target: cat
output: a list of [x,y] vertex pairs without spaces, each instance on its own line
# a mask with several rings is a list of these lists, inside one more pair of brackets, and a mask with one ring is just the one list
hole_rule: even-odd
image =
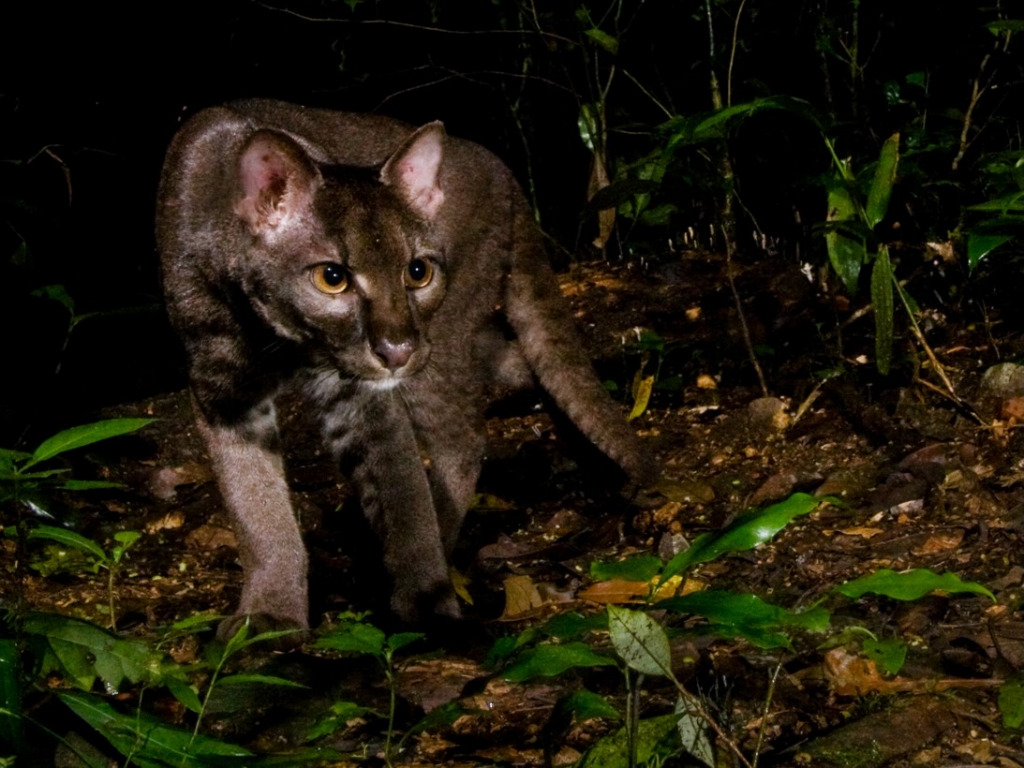
[[484,453],[486,406],[501,394],[538,382],[579,430],[639,484],[652,480],[653,466],[638,439],[604,389],[579,345],[572,320],[547,259],[540,232],[510,171],[482,146],[447,136],[440,122],[414,127],[382,116],[318,110],[267,100],[249,100],[200,111],[181,128],[169,147],[159,187],[156,230],[168,313],[186,351],[194,409],[238,543],[244,578],[238,612],[220,630],[229,634],[247,617],[271,627],[308,628],[307,555],[289,497],[274,407],[275,396],[286,383],[300,381],[321,423],[324,442],[353,485],[374,533],[381,541],[384,565],[392,578],[391,610],[404,621],[461,615],[446,565],[475,488]]

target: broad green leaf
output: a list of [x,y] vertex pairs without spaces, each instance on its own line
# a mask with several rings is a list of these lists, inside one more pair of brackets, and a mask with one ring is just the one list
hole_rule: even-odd
[[179,677],[172,675],[168,675],[163,679],[164,684],[176,699],[180,702],[190,711],[196,714],[201,713],[203,708],[197,692],[183,677]]
[[894,638],[882,639],[866,638],[862,644],[862,651],[864,655],[875,661],[883,673],[889,675],[896,675],[902,668],[906,659],[907,647],[904,641]]
[[[1013,192],[1002,197],[989,200],[972,206],[968,206],[966,210],[982,212],[997,212],[1001,214],[1006,214],[1012,211],[1020,211],[1024,212],[1024,192]],[[1010,221],[1014,221],[1013,216]]]
[[414,632],[407,632],[403,633],[397,633],[388,637],[386,644],[389,651],[394,652],[412,643],[425,637],[424,633]]
[[[59,698],[76,714],[102,735],[123,755],[132,757],[133,763],[144,766],[173,766],[194,765],[200,762],[195,758],[212,757],[229,758],[248,758],[253,754],[242,747],[213,738],[172,727],[144,712],[137,710],[128,715],[122,714],[101,698],[80,693],[59,693]],[[236,764],[240,766],[251,764],[241,759]]]
[[585,616],[577,612],[568,612],[554,616],[538,628],[540,633],[563,641],[578,639],[589,632],[598,631],[604,631],[608,630],[607,614],[603,612]]
[[43,646],[42,665],[44,672],[55,671],[66,675],[71,682],[84,690],[89,690],[98,676],[110,690],[117,690],[125,680],[132,684],[140,682],[159,683],[162,676],[160,661],[161,657],[140,640],[118,637],[90,623],[54,614],[35,613],[27,616],[24,622],[24,631]]
[[895,133],[884,142],[875,171],[865,207],[865,212],[868,226],[873,228],[884,219],[887,210],[896,173],[899,156],[899,133]]
[[890,370],[893,344],[894,317],[893,278],[887,248],[882,247],[876,256],[871,277],[871,296],[875,320],[875,332],[876,366],[880,374],[887,376]]
[[[864,236],[839,227],[829,227],[825,233],[826,246],[831,265],[852,297],[857,291],[860,271],[867,258],[866,243]],[[827,185],[828,201],[827,222],[854,222],[858,220],[858,209],[847,184],[840,176],[831,180]]]
[[662,582],[693,565],[713,560],[727,553],[750,550],[769,541],[796,517],[806,515],[818,508],[826,500],[804,493],[797,493],[782,502],[763,509],[753,511],[742,516],[722,532],[704,534],[696,538],[690,548],[678,554],[666,565],[662,575]]
[[135,418],[106,420],[67,429],[51,437],[38,446],[24,468],[27,468],[65,452],[108,439],[136,431],[153,422],[155,419]]
[[649,554],[641,554],[632,556],[620,561],[608,562],[592,562],[590,566],[590,576],[598,580],[622,579],[632,581],[650,581],[661,571],[662,563],[659,557]]
[[970,233],[967,242],[969,272],[972,273],[981,261],[994,250],[1014,239],[1011,235],[993,234],[980,234]]
[[563,644],[544,644],[525,650],[512,665],[503,671],[503,677],[510,682],[521,682],[537,677],[553,677],[573,668],[616,665],[614,659],[596,653],[584,642],[571,642]]
[[314,648],[361,654],[368,654],[380,657],[383,653],[386,637],[384,632],[375,626],[360,622],[344,621],[319,638],[313,645]]
[[[637,729],[637,765],[660,764],[679,751],[680,745],[677,727],[678,715],[670,714],[639,721]],[[577,764],[577,768],[622,768],[626,763],[625,757],[628,753],[628,738],[625,726],[614,733],[599,740],[583,757]]]
[[584,688],[580,688],[559,701],[557,708],[560,713],[571,715],[580,723],[593,718],[616,719],[622,719],[619,711],[602,696]]
[[1001,715],[1003,727],[1019,730],[1024,722],[1024,680],[1018,677],[1006,681],[1000,688],[998,699],[998,704]]
[[812,632],[824,632],[830,624],[830,613],[821,606],[799,612],[791,611],[769,603],[752,594],[742,594],[720,591],[704,591],[660,601],[655,607],[676,612],[699,615],[707,619],[715,630],[730,637],[740,636],[760,648],[790,647],[790,639],[784,630],[794,628]]
[[609,605],[607,608],[609,620],[609,633],[613,647],[630,668],[647,675],[671,677],[671,655],[669,641],[664,629],[654,620],[644,612]]
[[109,558],[105,551],[94,541],[73,531],[53,526],[39,525],[30,529],[27,536],[31,541],[36,539],[53,541],[68,547],[77,549],[90,555],[100,562],[107,563]]
[[612,55],[616,55],[618,51],[618,47],[619,43],[618,39],[598,28],[594,27],[585,31],[584,34],[593,41],[600,47]]
[[684,698],[680,696],[674,709],[679,716],[677,727],[683,750],[693,757],[711,768],[716,765],[713,743],[709,735],[709,727],[707,721],[696,712],[691,711]]
[[956,574],[951,573],[937,574],[927,569],[916,569],[900,573],[887,569],[882,569],[874,573],[836,587],[834,591],[851,598],[855,599],[869,593],[877,594],[903,601],[911,601],[916,600],[934,591],[942,591],[950,593],[971,593],[983,595],[995,602],[995,597],[988,588],[978,583],[962,581]]

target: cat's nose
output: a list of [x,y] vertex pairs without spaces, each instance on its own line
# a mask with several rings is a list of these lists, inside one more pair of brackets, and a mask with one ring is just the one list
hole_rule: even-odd
[[396,371],[408,363],[415,349],[412,341],[406,340],[397,343],[386,339],[382,339],[375,344],[373,350],[374,354],[381,360],[385,367],[392,371]]

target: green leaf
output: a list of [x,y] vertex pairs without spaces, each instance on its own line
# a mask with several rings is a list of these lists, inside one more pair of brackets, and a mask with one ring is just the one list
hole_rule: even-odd
[[[836,226],[828,228],[825,235],[827,252],[833,269],[842,281],[848,293],[852,296],[857,292],[860,270],[867,258],[866,240],[863,236],[845,228]],[[841,176],[837,176],[827,184],[828,202],[827,222],[856,222],[859,217],[859,211],[848,186]]]
[[608,604],[609,629],[610,637],[613,647],[630,668],[647,675],[672,677],[671,666],[671,655],[669,641],[664,629],[646,613]]
[[818,114],[809,103],[801,99],[785,96],[772,96],[758,99],[724,108],[715,112],[682,117],[676,117],[659,127],[659,133],[668,133],[667,148],[697,144],[711,140],[724,138],[733,126],[760,112],[777,110],[788,112],[808,120],[820,129],[821,123]]
[[761,510],[756,510],[743,515],[725,530],[716,534],[703,534],[695,539],[690,548],[678,554],[665,566],[662,576],[662,582],[693,565],[713,560],[727,553],[749,550],[769,541],[796,517],[806,515],[818,508],[826,500],[803,493],[796,493],[784,501]]
[[887,248],[882,247],[876,256],[871,277],[871,296],[875,319],[876,366],[880,374],[887,376],[890,370],[893,344],[894,318],[893,277]]
[[578,639],[590,632],[597,631],[604,631],[608,630],[607,613],[600,613],[584,616],[576,611],[555,615],[544,624],[538,628],[540,632],[550,637],[565,641]]
[[[679,717],[676,713],[642,720],[638,723],[636,739],[637,751],[637,765],[659,764],[679,751],[680,747],[677,723]],[[579,762],[576,768],[621,768],[626,764],[625,757],[628,753],[628,739],[626,726],[612,734],[604,737],[591,747]]]
[[616,719],[622,719],[619,711],[602,696],[582,687],[561,699],[557,705],[558,711],[562,714],[571,715],[580,723],[593,718]]
[[89,690],[98,676],[110,690],[118,690],[124,681],[134,684],[143,681],[156,684],[162,679],[161,656],[140,640],[118,637],[90,623],[54,614],[34,613],[25,618],[24,631],[43,646],[42,672],[56,671],[67,676],[70,682],[84,690]]
[[937,574],[927,569],[916,569],[900,573],[887,569],[882,569],[874,573],[836,587],[834,591],[847,597],[855,599],[869,593],[877,594],[903,601],[914,601],[934,591],[942,591],[950,593],[972,593],[986,596],[995,602],[995,597],[988,588],[978,583],[962,581],[958,576],[952,573]]
[[415,632],[407,632],[403,633],[397,633],[387,638],[386,646],[389,651],[395,652],[408,645],[425,637],[425,633]]
[[969,272],[972,273],[981,261],[994,250],[1014,239],[1012,235],[992,234],[980,234],[970,233],[967,242]]
[[[227,757],[248,758],[253,754],[242,747],[202,735],[171,727],[147,713],[137,710],[129,715],[121,714],[101,698],[80,693],[59,693],[59,698],[76,714],[102,735],[123,755],[132,757],[134,763],[144,766],[178,766],[202,764],[194,758],[213,757]],[[247,765],[246,761],[238,760],[238,766]]]
[[42,525],[38,525],[30,529],[28,533],[28,540],[47,540],[56,542],[65,546],[77,549],[88,554],[100,562],[105,563],[109,562],[109,557],[99,544],[92,540],[73,531],[58,527]]
[[62,453],[101,441],[136,431],[153,422],[155,419],[133,418],[106,420],[67,429],[51,437],[38,446],[24,468],[29,467],[52,458]]
[[201,713],[203,709],[202,704],[195,689],[182,677],[178,677],[174,675],[166,675],[163,681],[165,685],[175,698],[185,706],[190,711],[196,714]]
[[367,708],[353,702],[339,701],[331,704],[331,714],[314,724],[306,734],[306,740],[313,740],[332,733],[346,726],[347,722],[364,715],[371,711]]
[[697,712],[691,711],[684,698],[680,697],[676,702],[675,710],[679,717],[677,728],[683,750],[699,761],[712,768],[716,765],[714,747],[709,734],[709,727],[707,721]]
[[112,481],[82,480],[70,479],[60,485],[61,489],[69,491],[81,491],[103,489],[121,489],[125,487],[122,483]]
[[343,621],[322,636],[313,644],[314,648],[361,654],[368,654],[381,657],[384,649],[386,637],[384,632],[378,628],[362,622],[348,621]]
[[563,644],[545,644],[526,649],[511,666],[503,672],[503,677],[510,682],[522,682],[539,676],[553,677],[573,668],[615,665],[615,659],[597,654],[584,642],[572,642]]
[[683,613],[699,615],[707,619],[715,630],[725,635],[743,637],[759,648],[790,647],[790,640],[783,630],[795,628],[818,633],[826,631],[830,622],[830,613],[821,606],[798,612],[788,610],[764,601],[756,595],[711,590],[668,599],[657,603],[656,608]]
[[884,219],[887,210],[896,173],[899,156],[899,133],[895,133],[886,140],[882,147],[869,192],[865,208],[866,221],[869,227],[873,228]]
[[875,661],[885,675],[896,675],[904,665],[907,651],[906,643],[896,638],[891,638],[879,640],[872,638],[866,638],[862,644],[862,652],[869,658]]
[[598,28],[594,27],[585,31],[584,34],[604,50],[613,55],[617,55],[619,42],[615,37]]
[[30,292],[32,296],[44,298],[60,303],[68,312],[73,317],[75,314],[75,302],[62,284],[53,284],[40,287]]
[[1024,724],[1024,680],[1019,677],[1008,680],[1001,686],[998,697],[998,704],[1002,719],[1003,726],[1007,728],[1018,729]]
[[590,566],[590,574],[594,579],[601,580],[621,579],[633,581],[650,581],[661,571],[662,563],[661,559],[655,555],[645,554],[632,556],[620,561],[602,563],[593,561]]
[[235,675],[227,676],[218,679],[217,685],[245,685],[250,684],[269,685],[299,688],[307,688],[308,686],[280,677],[258,674],[239,674]]

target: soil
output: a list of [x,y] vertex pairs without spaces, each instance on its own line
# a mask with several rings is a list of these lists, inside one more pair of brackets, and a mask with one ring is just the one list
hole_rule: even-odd
[[[625,410],[636,372],[655,376],[651,402],[633,423],[664,469],[660,485],[623,497],[609,465],[533,396],[496,410],[489,422],[488,462],[454,562],[472,599],[465,626],[400,653],[398,733],[427,713],[457,701],[464,714],[408,739],[398,761],[409,765],[569,765],[618,723],[600,718],[578,722],[559,717],[556,702],[583,684],[625,712],[623,675],[611,667],[513,684],[483,663],[492,644],[569,611],[595,615],[610,601],[640,607],[629,589],[595,588],[589,565],[653,551],[668,559],[703,532],[719,530],[742,513],[804,492],[832,499],[763,546],[695,567],[685,588],[746,591],[789,610],[827,604],[834,616],[827,635],[796,634],[791,648],[760,649],[746,640],[701,632],[701,620],[655,614],[671,627],[674,673],[719,724],[720,765],[742,765],[737,753],[761,766],[1023,766],[1021,733],[1003,727],[997,700],[1002,682],[1021,678],[1024,662],[1024,441],[1020,368],[1003,362],[1023,359],[1024,334],[960,299],[926,315],[922,328],[935,359],[908,333],[897,334],[893,373],[882,378],[873,367],[873,319],[830,297],[790,259],[758,258],[732,265],[714,254],[687,252],[651,265],[579,264],[561,279],[602,377],[615,384]],[[117,630],[155,640],[175,620],[205,612],[230,614],[241,588],[234,541],[183,391],[112,408],[105,416],[151,416],[159,419],[138,434],[99,445],[78,459],[75,476],[121,480],[123,493],[68,496],[66,513],[79,532],[104,543],[118,530],[142,531],[116,581]],[[386,581],[375,568],[343,479],[326,461],[301,401],[285,401],[290,479],[311,555],[312,616],[327,626],[343,610],[368,610],[387,630]],[[247,658],[248,664],[311,685],[301,693],[237,693],[216,702],[209,732],[260,750],[279,751],[301,744],[305,729],[342,698],[384,711],[388,693],[375,662],[327,659],[307,647]],[[852,601],[832,594],[834,586],[882,569],[925,568],[981,583],[995,595],[936,593],[907,603],[871,594]],[[30,571],[21,586],[29,606],[109,623],[105,578],[72,567],[46,577]],[[321,742],[378,762],[386,722],[366,714]],[[885,674],[860,651],[868,636],[906,642],[907,660],[897,674]],[[677,693],[665,680],[647,676],[637,699],[642,719],[671,713]],[[181,664],[195,659],[211,634],[176,641],[169,650]],[[173,722],[186,716],[171,698],[149,692],[144,700]],[[753,348],[767,384],[758,383],[748,350]],[[745,332],[728,278],[730,269],[743,310]],[[40,541],[34,556],[49,556]]]

